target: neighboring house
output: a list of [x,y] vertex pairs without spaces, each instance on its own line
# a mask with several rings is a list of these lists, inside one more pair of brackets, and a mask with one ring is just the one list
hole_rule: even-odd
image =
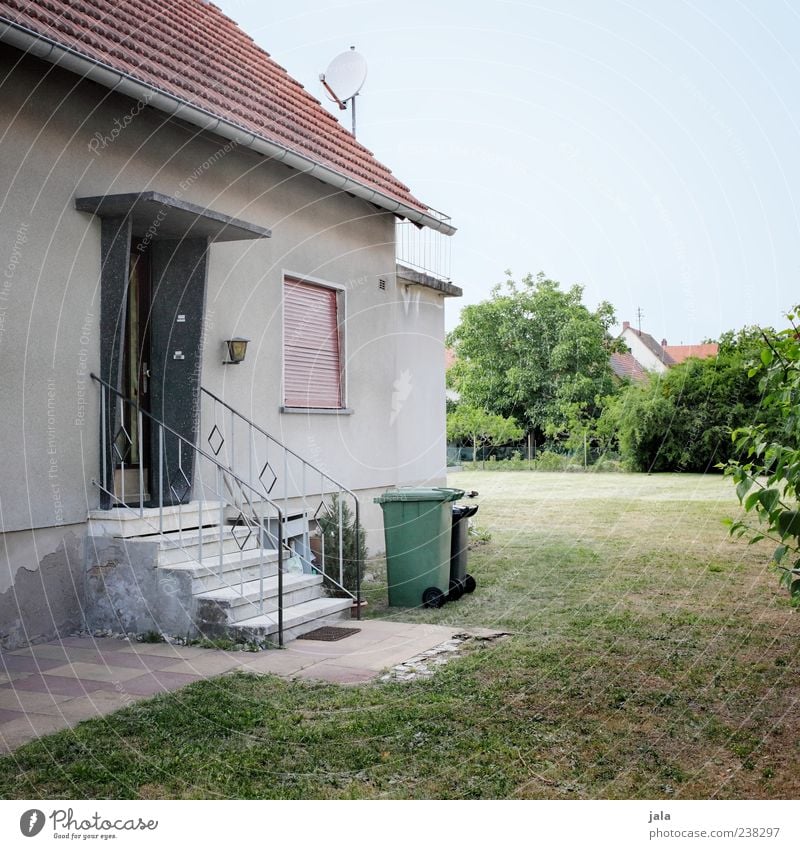
[[629,346],[630,354],[611,354],[611,367],[617,377],[639,383],[646,381],[648,372],[663,373],[673,366],[684,361],[690,357],[703,358],[715,357],[718,352],[718,345],[714,343],[694,345],[669,345],[664,338],[659,344],[652,335],[632,327],[628,321],[624,321],[622,333],[618,336]]
[[706,359],[718,356],[719,348],[718,343],[706,343],[691,345],[671,345],[667,344],[666,340],[662,340],[662,347],[675,364],[683,363],[687,358]]
[[[358,510],[372,550],[382,548],[382,516],[372,497],[391,485],[445,483],[444,298],[462,293],[444,277],[395,264],[396,222],[404,221],[444,239],[455,232],[448,219],[425,205],[219,9],[201,0],[85,0],[0,0],[3,278],[0,282],[0,344],[2,384],[0,479],[0,647],[13,647],[83,628],[192,634],[236,631],[249,638],[296,634],[323,618],[349,614],[351,599],[322,596],[320,569],[355,595],[340,545],[321,542],[317,519],[332,521],[343,539],[342,504]],[[250,339],[243,363],[239,339]]]
[[635,358],[632,353],[618,353],[616,352],[611,354],[610,363],[612,370],[617,378],[621,380],[627,380],[633,383],[642,383],[647,381],[648,377],[648,373]]
[[[447,347],[444,350],[444,361],[445,373],[455,364],[456,360],[455,352],[451,348]],[[448,401],[457,402],[460,400],[460,393],[454,389],[448,387],[446,390],[446,398]]]
[[619,337],[627,344],[634,359],[644,370],[657,373],[662,373],[676,363],[673,359],[655,339],[650,334],[633,328],[628,321],[624,321],[622,332]]

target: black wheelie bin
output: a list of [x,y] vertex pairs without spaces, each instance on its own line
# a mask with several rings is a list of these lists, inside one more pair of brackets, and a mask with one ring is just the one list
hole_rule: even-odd
[[476,588],[476,581],[467,571],[468,545],[468,519],[476,514],[478,510],[478,505],[467,506],[456,505],[452,506],[452,523],[450,569],[449,599],[457,600],[465,593],[472,593]]

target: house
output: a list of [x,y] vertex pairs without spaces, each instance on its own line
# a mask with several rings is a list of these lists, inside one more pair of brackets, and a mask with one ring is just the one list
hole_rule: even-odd
[[[436,270],[397,265],[397,227],[447,240],[455,231],[448,218],[425,205],[219,9],[201,0],[84,0],[0,0],[3,272],[0,288],[0,343],[2,386],[0,470],[0,647],[11,648],[84,628],[189,635],[237,632],[245,638],[288,638],[332,617],[347,616],[357,594],[342,552],[348,512],[357,517],[373,551],[382,547],[382,516],[371,498],[391,486],[445,482],[443,299],[462,292]],[[326,552],[321,523],[337,528]],[[322,572],[339,597],[322,593]]]
[[611,354],[611,367],[618,378],[638,383],[646,381],[648,372],[662,374],[671,367],[684,361],[690,357],[703,358],[715,357],[718,352],[718,346],[715,342],[695,345],[668,345],[666,338],[659,343],[652,335],[632,327],[628,321],[624,321],[622,331],[619,336],[629,347],[630,353]]
[[613,352],[610,357],[610,364],[615,376],[621,380],[627,380],[633,383],[642,383],[648,381],[648,373],[636,359],[632,353]]
[[669,345],[665,339],[662,339],[661,345],[665,351],[675,364],[679,364],[690,358],[703,359],[711,358],[717,356],[719,352],[719,347],[718,343],[706,343],[687,345]]
[[[456,360],[455,352],[449,347],[445,347],[444,352],[444,361],[445,375],[454,364],[455,364]],[[446,401],[456,403],[460,400],[460,393],[454,389],[448,386],[446,389]]]
[[627,344],[633,357],[643,370],[658,373],[664,373],[671,366],[676,363],[668,352],[649,334],[631,327],[630,322],[624,320],[622,332],[619,337]]

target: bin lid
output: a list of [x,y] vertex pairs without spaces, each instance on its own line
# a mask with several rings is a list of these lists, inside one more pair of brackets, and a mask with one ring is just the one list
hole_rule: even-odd
[[389,502],[407,502],[428,501],[445,502],[456,501],[464,496],[464,490],[440,487],[435,488],[405,487],[386,491],[374,499],[374,503],[382,504]]

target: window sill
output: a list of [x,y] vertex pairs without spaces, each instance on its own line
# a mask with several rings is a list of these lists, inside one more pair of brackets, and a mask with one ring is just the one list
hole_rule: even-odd
[[281,406],[278,411],[283,414],[325,415],[352,415],[355,411],[351,408],[316,408],[294,407]]

